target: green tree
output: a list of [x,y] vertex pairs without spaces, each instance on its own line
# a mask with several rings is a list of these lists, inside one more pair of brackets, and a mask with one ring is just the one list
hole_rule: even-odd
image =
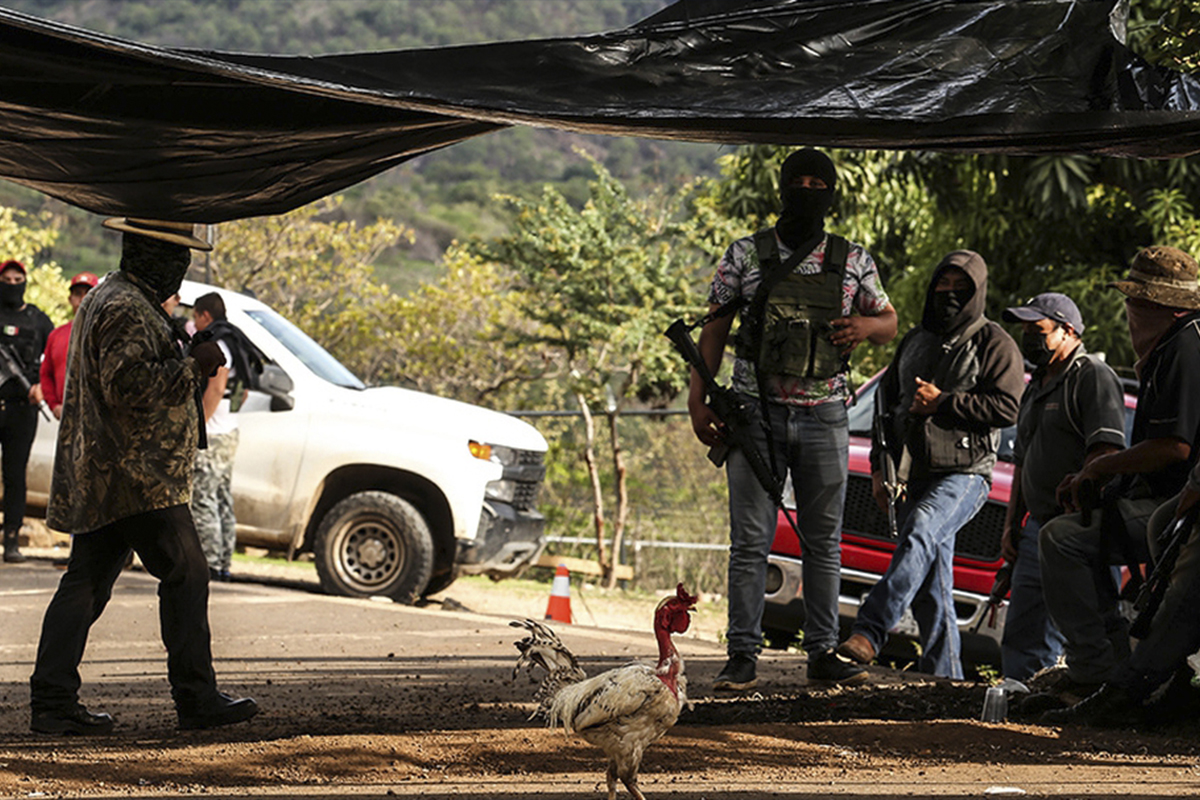
[[64,323],[72,316],[68,300],[69,286],[60,266],[52,260],[42,258],[42,254],[51,250],[59,234],[52,221],[47,215],[33,215],[8,207],[0,207],[0,262],[12,259],[20,261],[27,269],[27,286],[24,299],[44,311],[57,326]]
[[380,382],[394,377],[398,369],[393,357],[396,332],[389,326],[401,300],[375,279],[372,264],[385,249],[411,237],[410,232],[393,222],[382,219],[363,227],[352,221],[325,221],[320,217],[334,215],[343,198],[331,197],[282,215],[244,219],[222,224],[216,232],[216,246],[206,265],[192,267],[205,273],[211,283],[237,291],[250,292],[298,325],[368,383]]
[[615,585],[614,558],[605,543],[606,517],[600,470],[596,457],[595,411],[600,408],[607,421],[616,497],[613,525],[613,551],[619,552],[628,514],[627,471],[618,422],[622,410],[634,400],[663,405],[683,388],[687,376],[662,333],[673,318],[695,311],[701,252],[690,244],[690,229],[678,224],[689,189],[661,193],[641,201],[630,197],[624,186],[594,159],[595,179],[589,183],[589,196],[582,208],[574,208],[560,192],[548,186],[537,201],[507,198],[517,213],[512,232],[491,244],[476,243],[477,253],[513,272],[523,313],[538,326],[537,332],[514,332],[514,340],[546,346],[557,354],[567,390],[582,410],[585,432],[583,455],[592,490],[593,522],[598,544],[598,560],[610,586]]

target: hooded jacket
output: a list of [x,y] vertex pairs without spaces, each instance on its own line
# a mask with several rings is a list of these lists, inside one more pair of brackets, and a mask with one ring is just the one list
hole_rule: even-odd
[[[990,481],[996,459],[1000,429],[1015,424],[1024,387],[1023,361],[1018,345],[1002,327],[984,316],[987,284],[987,264],[977,253],[963,250],[949,253],[935,269],[927,291],[922,323],[906,333],[889,368],[885,371],[875,398],[888,433],[890,455],[900,467],[900,479],[918,483],[938,475],[955,473],[983,475]],[[934,290],[942,274],[954,266],[964,271],[973,285],[974,292],[954,317],[942,326],[934,311]],[[908,412],[916,394],[916,377],[932,382],[943,392],[937,409],[931,416]],[[872,469],[880,469],[883,451],[875,430],[871,454]]]

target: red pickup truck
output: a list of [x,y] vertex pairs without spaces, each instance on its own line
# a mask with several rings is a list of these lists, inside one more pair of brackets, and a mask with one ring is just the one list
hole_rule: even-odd
[[[970,664],[999,663],[999,646],[1007,607],[1003,605],[993,613],[987,601],[997,569],[1002,565],[1001,536],[1011,485],[1015,426],[1004,429],[989,498],[977,515],[958,533],[954,563],[954,598],[962,640],[964,661]],[[870,436],[875,391],[881,372],[861,387],[849,412],[849,472],[844,513],[839,609],[843,633],[847,633],[866,594],[886,570],[896,543],[888,534],[887,518],[872,498],[869,460]],[[772,550],[769,556],[763,628],[767,647],[786,648],[795,642],[805,616],[801,574],[801,553],[798,539],[781,511]],[[909,612],[896,627],[882,655],[903,658],[915,656],[917,625]],[[1126,383],[1126,431],[1128,437],[1136,401],[1136,383]]]

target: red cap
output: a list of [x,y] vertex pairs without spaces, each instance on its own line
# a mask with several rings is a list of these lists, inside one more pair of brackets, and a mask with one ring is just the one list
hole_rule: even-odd
[[82,272],[72,278],[70,284],[71,289],[78,285],[85,285],[90,288],[94,288],[98,285],[99,281],[98,277],[94,274],[89,272]]
[[9,259],[0,264],[0,273],[8,269],[13,268],[17,269],[24,275],[28,275],[25,266],[20,261],[13,259]]

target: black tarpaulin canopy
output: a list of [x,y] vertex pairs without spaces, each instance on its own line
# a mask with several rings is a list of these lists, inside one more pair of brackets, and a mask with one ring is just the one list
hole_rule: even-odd
[[282,212],[329,194],[423,153],[514,124],[592,133],[730,143],[763,143],[1025,154],[1086,153],[1162,158],[1200,153],[1200,81],[1147,65],[1127,51],[1112,32],[1124,24],[1109,0],[1041,0],[973,2],[929,0],[683,0],[630,29],[599,35],[466,46],[307,57],[200,52],[139,44],[0,9],[0,176],[98,213],[207,223]]

